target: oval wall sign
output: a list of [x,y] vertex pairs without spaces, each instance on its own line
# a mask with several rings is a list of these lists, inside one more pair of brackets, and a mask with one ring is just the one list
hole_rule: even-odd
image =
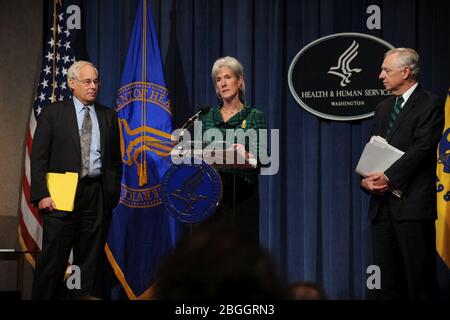
[[326,119],[343,121],[363,119],[372,116],[376,105],[391,93],[385,88],[378,77],[385,52],[395,47],[385,41],[367,34],[357,33],[339,33],[317,39],[304,47],[295,57],[290,66],[288,74],[289,88],[296,101],[305,109],[315,115]]

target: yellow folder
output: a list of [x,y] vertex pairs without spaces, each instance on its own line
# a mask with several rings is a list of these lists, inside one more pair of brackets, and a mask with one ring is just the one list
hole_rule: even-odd
[[77,187],[78,179],[78,173],[70,172],[63,173],[47,173],[47,185],[50,195],[56,206],[56,210],[69,211],[73,211],[74,205],[75,196]]

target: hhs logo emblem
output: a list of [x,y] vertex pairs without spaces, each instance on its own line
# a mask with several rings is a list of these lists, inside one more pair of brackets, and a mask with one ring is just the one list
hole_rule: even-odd
[[439,145],[438,164],[438,173],[442,165],[442,170],[440,176],[441,177],[437,177],[437,187],[438,197],[442,197],[443,200],[448,201],[450,200],[450,191],[444,189],[447,184],[441,180],[448,179],[450,172],[450,128],[444,132]]
[[222,197],[222,185],[220,176],[214,168],[202,161],[202,164],[190,164],[172,165],[163,177],[161,185],[161,193],[162,201],[165,207],[170,214],[181,222],[192,223],[197,223],[205,220],[214,213]]
[[354,39],[353,42],[347,49],[338,59],[338,65],[334,67],[331,67],[328,73],[335,75],[342,78],[339,86],[344,87],[351,83],[350,78],[354,72],[357,73],[361,72],[363,70],[360,68],[355,68],[351,69],[350,64],[354,58],[358,55],[358,51],[359,45]]

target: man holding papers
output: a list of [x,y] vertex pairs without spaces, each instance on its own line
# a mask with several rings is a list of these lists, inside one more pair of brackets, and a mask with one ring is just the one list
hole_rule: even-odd
[[437,298],[437,284],[435,264],[436,174],[436,149],[441,136],[444,122],[444,107],[437,98],[426,91],[418,84],[419,57],[416,51],[406,48],[397,48],[386,52],[379,77],[387,90],[391,91],[393,95],[380,103],[376,108],[371,136],[383,136],[388,144],[404,153],[384,171],[366,173],[361,181],[361,187],[372,194],[369,209],[369,217],[372,227],[373,263],[379,266],[381,271],[381,289],[375,292],[377,299],[402,299],[423,300]]
[[[72,290],[71,294],[74,299],[92,295],[99,261],[103,251],[110,213],[119,200],[122,166],[118,123],[115,111],[104,107],[95,102],[99,87],[98,71],[91,63],[84,61],[77,61],[68,70],[68,85],[73,93],[73,100],[55,103],[43,109],[39,116],[33,142],[31,160],[31,200],[41,211],[43,223],[43,237],[42,250],[36,261],[32,295],[32,299],[56,299],[60,298],[64,275],[71,250],[73,247],[73,264],[79,266],[81,273],[81,288]],[[79,175],[74,181],[69,179],[66,186],[60,186],[67,178]],[[57,194],[62,187],[67,194],[67,199]],[[74,209],[70,212],[72,200]]]

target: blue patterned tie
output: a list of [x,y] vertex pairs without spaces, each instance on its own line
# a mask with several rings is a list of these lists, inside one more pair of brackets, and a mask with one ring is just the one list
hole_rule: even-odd
[[388,125],[386,132],[386,136],[388,136],[398,116],[402,109],[402,104],[404,101],[403,97],[402,96],[398,96],[396,99],[396,101],[394,107],[389,116],[389,120]]
[[90,149],[92,136],[92,124],[88,106],[85,106],[84,109],[85,112],[81,129],[80,139],[81,151],[81,179],[88,174],[89,170]]

